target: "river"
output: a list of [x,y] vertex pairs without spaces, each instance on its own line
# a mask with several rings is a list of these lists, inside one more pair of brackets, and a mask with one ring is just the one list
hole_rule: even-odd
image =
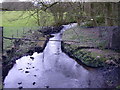
[[[43,52],[44,53],[39,53],[35,52],[32,56],[24,56],[16,61],[16,63],[13,67],[9,72],[4,81],[4,88],[20,88],[18,89],[27,88],[79,88],[102,87],[103,83],[103,78],[101,74],[101,77],[99,72],[97,75],[92,73],[84,68],[80,65],[74,60],[65,54],[61,49],[61,45],[62,35],[64,31],[74,27],[78,24],[74,23],[73,24],[65,25],[63,25],[64,27],[59,33],[51,34],[55,37],[50,38]],[[99,74],[99,78],[97,77]],[[58,41],[53,41],[56,40]]]

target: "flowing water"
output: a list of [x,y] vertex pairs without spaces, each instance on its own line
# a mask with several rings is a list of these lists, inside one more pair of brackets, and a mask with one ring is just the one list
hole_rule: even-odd
[[[80,65],[74,60],[61,51],[61,41],[53,41],[56,40],[60,40],[62,39],[62,35],[64,31],[72,27],[76,26],[75,22],[74,24],[68,25],[63,25],[64,27],[59,33],[53,34],[51,34],[55,36],[51,38],[50,38],[43,52],[44,53],[39,53],[35,52],[32,56],[24,56],[16,61],[16,63],[13,67],[9,72],[4,81],[4,88],[81,88],[96,87],[96,82],[92,82],[94,83],[92,87],[90,83],[91,82],[89,78],[94,77],[93,81],[97,78],[91,75],[89,71],[84,68]],[[100,85],[99,85],[97,86],[102,86]]]

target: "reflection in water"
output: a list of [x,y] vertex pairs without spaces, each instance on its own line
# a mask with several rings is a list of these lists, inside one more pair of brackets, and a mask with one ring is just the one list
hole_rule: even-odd
[[[43,52],[44,53],[36,53],[36,52],[31,56],[25,56],[17,60],[16,59],[16,63],[13,67],[9,72],[5,79],[4,84],[4,88],[42,88],[85,88],[89,87],[89,71],[88,71],[78,64],[71,58],[61,51],[61,42],[59,41],[49,41]],[[53,34],[51,34],[55,36],[49,39],[51,40],[61,40],[62,36],[62,33],[66,30],[72,27],[76,26],[75,22],[74,24],[68,25],[63,25],[64,27],[59,33]]]

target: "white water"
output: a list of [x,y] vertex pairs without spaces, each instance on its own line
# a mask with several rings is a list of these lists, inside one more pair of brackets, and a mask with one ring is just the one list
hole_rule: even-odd
[[[89,72],[81,66],[74,61],[76,60],[74,60],[61,51],[61,42],[57,41],[49,41],[43,53],[35,53],[31,56],[25,56],[17,60],[16,59],[16,63],[13,67],[9,72],[5,79],[4,84],[4,88],[17,88],[21,87],[26,88],[46,88],[46,86],[49,86],[49,88],[87,88],[88,86],[88,74]],[[51,40],[61,40],[62,36],[62,33],[66,30],[75,26],[76,26],[76,24],[73,24],[69,25],[63,25],[64,27],[61,31],[60,33],[54,34],[53,33],[54,37],[52,38],[49,39]],[[33,60],[29,57],[34,57],[34,59]],[[26,73],[26,71],[29,71],[29,73]]]

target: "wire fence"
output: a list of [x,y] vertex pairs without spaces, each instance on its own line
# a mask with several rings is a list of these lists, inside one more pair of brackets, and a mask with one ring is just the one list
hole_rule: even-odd
[[[18,39],[22,38],[29,32],[35,31],[36,30],[40,28],[41,27],[4,27],[3,30],[4,28],[3,33],[3,46],[4,50],[6,47],[10,47],[13,43],[16,37],[17,40]],[[6,37],[8,38],[5,38]]]
[[[102,38],[107,34],[104,34],[108,32],[103,31],[102,35],[105,35],[101,37],[100,36],[99,29],[97,28],[88,28],[76,27],[74,28],[73,28],[64,32],[63,35],[62,40],[53,40],[56,41],[65,42],[69,44],[72,44],[82,46],[98,47],[101,43],[101,45],[105,44],[106,40],[104,41]],[[34,28],[24,28],[17,30],[19,29],[13,28],[9,29],[9,31],[10,33],[6,35],[4,33],[3,37],[4,41],[3,39],[4,43],[4,48],[11,46],[12,46],[13,42],[16,40],[20,40],[30,42],[41,42],[46,40],[44,39],[45,40],[37,39],[33,39],[36,37],[32,37],[34,38],[32,39],[28,37],[29,38],[25,37],[28,35],[29,37],[29,33],[31,33],[38,30],[39,29],[44,28],[42,27],[38,27]],[[3,29],[6,30],[6,28]]]
[[[28,28],[16,29],[15,31],[15,28],[9,28],[10,33],[6,34],[3,35],[3,37],[4,49],[8,47],[11,47],[13,44],[15,40],[21,40],[25,42],[32,42],[30,43],[34,42],[32,43],[36,42],[37,43],[45,41],[43,42],[47,41],[45,39],[43,40],[38,39],[34,39],[34,36],[32,39],[28,36],[31,36],[28,34],[32,34],[30,33],[37,31],[38,29],[42,29],[44,27],[37,27],[35,28]],[[63,42],[76,43],[80,43],[79,40],[72,40],[68,39],[70,40],[66,39],[62,39],[64,40],[50,40],[52,41]],[[8,29],[6,28],[4,28],[4,30]],[[5,31],[3,32],[5,33]]]
[[[111,27],[107,30],[105,27],[88,28],[83,27],[76,26],[78,27],[72,28],[64,32],[63,35],[62,40],[54,40],[52,41],[57,41],[64,42],[70,44],[81,46],[86,46],[98,48],[99,47],[104,47],[102,48],[109,46],[112,39],[112,34],[113,34],[112,32],[114,31],[110,30],[109,30]],[[40,42],[47,41],[44,39],[33,39],[37,37],[32,36],[33,32],[38,31],[36,30],[40,29],[44,27],[36,27],[32,28],[28,27],[30,28],[22,28],[18,29],[14,28],[9,28],[9,33],[5,34],[7,30],[7,28],[4,28],[3,37],[3,43],[4,48],[12,46],[14,41],[17,40],[22,40],[22,41],[34,43],[35,42],[39,43]],[[31,38],[30,38],[27,36],[31,36]],[[39,34],[36,36],[39,37]]]

